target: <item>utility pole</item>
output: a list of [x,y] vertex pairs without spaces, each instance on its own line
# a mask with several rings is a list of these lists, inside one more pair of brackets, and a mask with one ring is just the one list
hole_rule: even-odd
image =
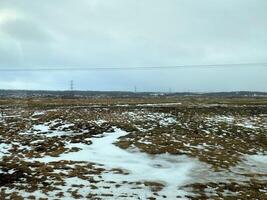
[[72,79],[70,82],[70,91],[73,91],[74,87],[74,83]]
[[74,96],[74,90],[73,92],[74,88],[74,82],[72,79],[70,82],[70,97],[73,98]]
[[138,87],[134,86],[134,92],[137,93],[137,88]]

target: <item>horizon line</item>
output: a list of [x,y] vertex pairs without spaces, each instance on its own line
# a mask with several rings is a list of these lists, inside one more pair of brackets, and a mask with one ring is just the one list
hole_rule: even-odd
[[0,91],[24,91],[43,92],[114,92],[133,93],[162,93],[167,94],[186,93],[200,94],[215,93],[236,93],[240,92],[257,93],[267,93],[267,91],[251,90],[232,90],[227,91],[223,90],[217,91],[175,91],[171,92],[165,91],[137,91],[137,92],[129,90],[65,90],[61,89],[57,90],[43,89],[0,89]]

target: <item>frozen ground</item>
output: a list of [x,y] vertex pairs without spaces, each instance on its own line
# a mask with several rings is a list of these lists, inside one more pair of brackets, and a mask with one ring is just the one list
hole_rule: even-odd
[[188,108],[178,110],[171,105],[166,105],[162,107],[158,106],[156,110],[152,109],[139,108],[127,110],[127,106],[122,110],[112,110],[105,108],[81,108],[74,110],[69,109],[33,110],[5,110],[4,115],[0,115],[0,174],[1,198],[6,199],[147,199],[235,199],[265,199],[267,192],[267,176],[266,115],[262,112],[251,115],[249,110],[247,115],[239,108],[226,114],[225,109],[211,113],[206,107],[200,111]]

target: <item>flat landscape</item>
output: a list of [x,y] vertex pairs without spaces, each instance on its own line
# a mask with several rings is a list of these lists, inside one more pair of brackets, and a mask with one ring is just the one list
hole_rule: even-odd
[[42,200],[49,199],[183,199],[267,199],[267,98],[245,97],[240,98],[220,97],[189,97],[148,97],[110,98],[106,97],[73,99],[53,98],[35,98],[23,99],[1,98],[0,104],[0,199],[38,199]]

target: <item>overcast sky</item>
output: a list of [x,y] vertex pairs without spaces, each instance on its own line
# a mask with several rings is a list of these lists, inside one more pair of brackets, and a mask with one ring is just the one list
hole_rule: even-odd
[[[0,0],[0,68],[51,67],[106,67],[119,66],[123,67],[144,66],[184,65],[238,63],[258,63],[267,62],[267,0],[261,0],[127,0],[30,0]],[[138,71],[86,71],[13,72],[6,72],[0,71],[0,88],[9,89],[46,89],[61,90],[68,89],[70,80],[74,80],[75,89],[88,90],[133,90],[135,85],[139,91],[168,91],[170,87],[174,91],[219,91],[250,90],[267,91],[267,66],[256,66],[249,67],[205,68],[185,68],[172,70]]]

